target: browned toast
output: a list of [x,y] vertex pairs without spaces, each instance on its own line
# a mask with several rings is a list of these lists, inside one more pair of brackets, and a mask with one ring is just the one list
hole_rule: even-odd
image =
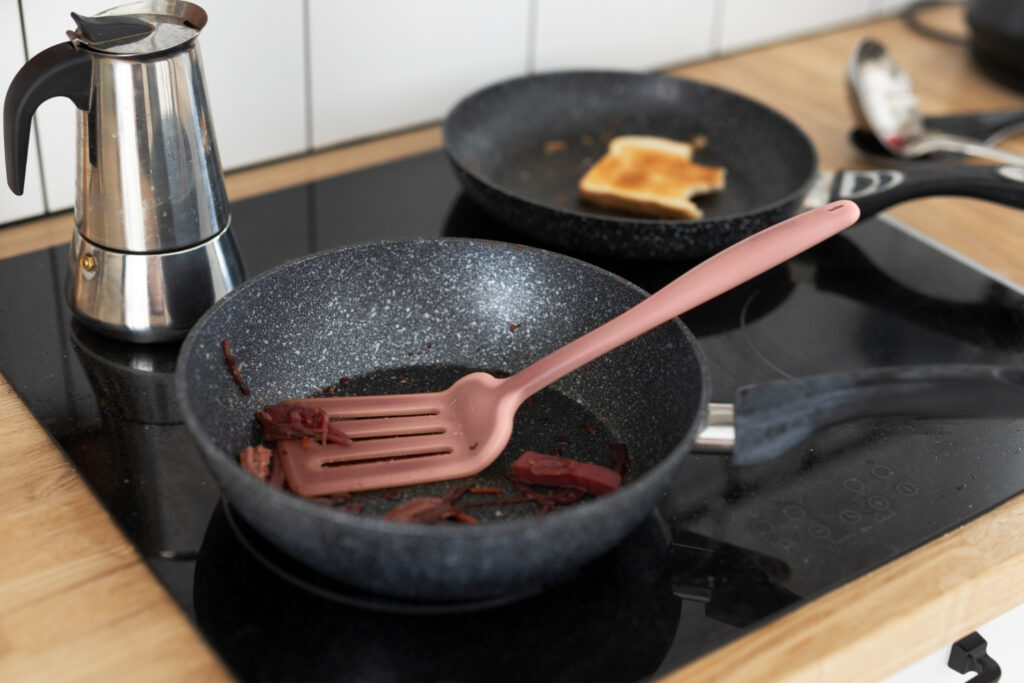
[[579,183],[579,191],[582,199],[597,205],[655,218],[696,219],[702,217],[703,213],[690,197],[716,192],[725,187],[726,168],[701,165],[692,161],[694,144],[654,136],[627,135],[613,138],[604,156],[588,170]]

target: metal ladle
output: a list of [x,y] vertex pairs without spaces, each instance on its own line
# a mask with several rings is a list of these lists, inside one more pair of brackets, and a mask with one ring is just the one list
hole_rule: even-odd
[[969,156],[1005,164],[1024,165],[1024,156],[991,147],[971,138],[926,129],[909,76],[888,53],[883,45],[872,39],[866,38],[858,43],[850,57],[847,77],[853,108],[861,123],[889,153],[898,158],[913,159],[937,152],[945,152]]

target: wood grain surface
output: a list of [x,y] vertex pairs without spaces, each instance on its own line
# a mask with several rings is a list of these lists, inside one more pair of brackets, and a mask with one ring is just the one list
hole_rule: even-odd
[[[0,680],[223,680],[229,676],[172,600],[168,597],[57,448],[4,381],[0,379],[0,417],[5,442],[0,461]],[[668,676],[671,681],[833,681],[876,680],[953,641],[1024,600],[1024,497],[1018,497],[971,523],[839,589]],[[923,112],[933,114],[1024,107],[1024,95],[985,79],[960,47],[912,35],[898,19],[889,19],[683,67],[670,72],[727,87],[772,105],[802,126],[817,146],[823,168],[869,168],[878,162],[859,155],[846,141],[852,123],[843,77],[846,60],[858,38],[869,35],[883,41],[913,76]],[[890,214],[1009,278],[1024,284],[1024,213],[974,200],[939,198],[908,202]],[[234,200],[440,147],[440,129],[434,126],[229,175],[229,197]],[[0,230],[0,259],[69,241],[73,218],[64,214]],[[943,8],[925,17],[938,26],[963,31],[962,9]],[[1024,137],[1003,146],[1024,154]]]

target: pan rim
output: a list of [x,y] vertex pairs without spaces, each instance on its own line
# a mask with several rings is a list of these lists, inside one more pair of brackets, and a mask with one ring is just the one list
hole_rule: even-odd
[[685,433],[657,464],[613,493],[585,501],[581,504],[558,509],[555,513],[536,517],[526,517],[479,525],[452,524],[448,525],[400,524],[376,518],[347,514],[339,510],[329,509],[297,494],[277,489],[245,472],[231,456],[217,448],[205,431],[189,400],[185,360],[190,357],[209,321],[244,292],[283,271],[302,266],[305,262],[360,250],[420,243],[469,243],[473,245],[527,250],[540,253],[542,257],[566,260],[600,275],[613,278],[645,299],[650,294],[628,280],[601,267],[571,256],[543,248],[497,240],[457,237],[441,237],[367,241],[320,251],[289,260],[265,271],[228,293],[207,310],[190,330],[179,349],[175,369],[174,386],[184,422],[192,438],[198,443],[204,464],[218,479],[220,474],[214,463],[221,463],[240,486],[253,491],[261,491],[292,511],[316,518],[330,524],[397,537],[445,540],[481,539],[497,535],[524,536],[537,529],[560,526],[588,520],[587,510],[593,507],[627,503],[627,499],[642,495],[639,490],[646,487],[669,486],[673,469],[680,466],[691,449],[701,425],[706,422],[709,398],[711,392],[709,367],[699,342],[679,316],[668,322],[677,329],[691,350],[699,369],[700,383],[697,410]]
[[[678,234],[696,233],[708,228],[709,224],[734,222],[778,210],[807,196],[819,176],[820,159],[812,140],[794,121],[771,106],[732,90],[691,78],[672,76],[667,74],[608,69],[551,70],[510,78],[492,83],[465,96],[451,108],[442,126],[443,147],[448,158],[460,171],[491,191],[499,193],[529,206],[578,219],[595,220],[622,227],[637,226],[656,231],[671,231]],[[451,132],[457,117],[481,98],[501,89],[532,81],[570,78],[616,78],[683,83],[743,101],[756,107],[783,123],[806,148],[809,156],[809,171],[806,178],[794,190],[770,203],[757,207],[751,211],[689,220],[659,219],[640,216],[615,216],[549,205],[509,190],[478,173],[454,150],[453,141],[458,137]]]

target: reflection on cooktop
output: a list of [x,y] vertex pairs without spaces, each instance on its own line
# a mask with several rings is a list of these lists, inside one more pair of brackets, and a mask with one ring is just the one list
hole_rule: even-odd
[[[219,654],[246,680],[291,680],[295,678],[335,680],[558,681],[584,680],[631,681],[650,675],[663,659],[676,631],[680,611],[669,580],[666,531],[653,517],[618,548],[581,571],[579,575],[538,595],[522,598],[505,605],[473,605],[457,612],[425,605],[401,605],[383,597],[381,610],[368,609],[369,596],[353,601],[349,589],[317,582],[320,590],[310,591],[301,586],[311,580],[307,571],[265,547],[260,551],[282,562],[274,568],[252,554],[247,546],[262,542],[223,506],[211,518],[195,569],[194,592],[197,623],[211,641],[223,643]],[[252,652],[268,642],[286,644],[269,658],[254,658]],[[285,565],[301,576],[285,579],[280,573]],[[322,590],[330,590],[338,599],[325,598]]]
[[[72,323],[63,295],[67,250],[58,247],[0,261],[0,370],[60,447],[158,578],[232,672],[242,680],[636,680],[667,673],[748,631],[962,524],[1024,489],[1020,421],[863,419],[826,429],[771,463],[745,469],[733,468],[725,456],[691,456],[658,511],[622,545],[558,586],[483,604],[455,605],[412,604],[354,591],[316,576],[282,556],[227,512],[181,420],[171,384],[177,346],[141,347],[100,338]],[[713,400],[728,401],[739,386],[781,378],[873,366],[942,363],[1021,364],[1024,359],[1024,296],[877,218],[861,225],[686,315],[712,370]],[[232,225],[250,275],[309,252],[367,240],[454,236],[529,243],[464,198],[440,151],[234,203]],[[692,263],[600,260],[596,263],[649,290],[660,288]]]

